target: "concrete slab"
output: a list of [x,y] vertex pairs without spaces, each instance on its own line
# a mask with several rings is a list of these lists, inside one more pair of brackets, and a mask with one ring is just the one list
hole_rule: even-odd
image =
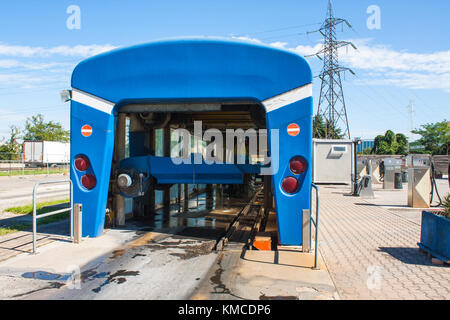
[[24,252],[25,247],[31,249],[31,235],[26,233],[14,240],[21,249],[18,253],[10,247],[4,249],[18,255],[0,263],[0,298],[7,299],[185,299],[189,297],[216,260],[217,255],[213,250],[218,237],[222,236],[237,213],[238,203],[229,208],[217,209],[210,211],[199,208],[185,212],[174,210],[156,215],[154,219],[130,222],[123,230],[116,229],[108,230],[100,237],[91,239],[87,238],[80,244],[73,244],[66,241],[55,241],[39,248],[37,256]]
[[249,250],[242,252],[241,250],[227,249],[219,255],[217,262],[209,272],[199,289],[191,298],[197,300],[213,299],[224,300],[244,299],[259,300],[306,300],[339,299],[338,295],[331,278],[321,257],[319,257],[319,264],[320,270],[311,270],[315,260],[313,254],[308,254],[296,251],[265,251]]
[[212,251],[215,241],[191,238],[163,233],[121,230],[111,230],[98,238],[85,240],[80,244],[54,242],[41,248],[37,255],[23,254],[0,263],[0,299],[187,299],[216,259],[217,255]]

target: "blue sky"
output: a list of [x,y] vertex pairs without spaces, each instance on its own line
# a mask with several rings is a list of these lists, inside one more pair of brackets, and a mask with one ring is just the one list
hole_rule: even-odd
[[[276,46],[305,55],[320,49],[321,35],[305,33],[319,27],[326,14],[327,0],[228,1],[210,1],[78,0],[69,1],[59,0],[18,0],[2,2],[0,13],[0,117],[0,137],[9,135],[8,125],[23,126],[26,118],[34,114],[43,113],[46,119],[59,121],[69,129],[69,105],[60,102],[59,91],[69,88],[71,72],[76,64],[91,55],[118,47],[126,46],[162,38],[184,36],[206,36],[239,37]],[[450,0],[421,1],[415,0],[333,0],[335,15],[347,19],[354,27],[338,33],[339,39],[353,41],[359,50],[345,49],[340,52],[341,63],[353,69],[358,76],[347,74],[343,83],[352,137],[372,138],[388,129],[408,134],[409,121],[407,107],[411,98],[414,104],[413,125],[417,127],[422,124],[450,119],[450,19]],[[66,10],[70,5],[78,5],[81,11],[80,29],[69,30],[65,25],[69,15]],[[368,30],[366,23],[370,15],[366,11],[370,5],[378,5],[381,15],[381,30]],[[321,61],[316,58],[308,58],[315,75],[321,71]],[[318,100],[320,81],[315,79],[314,88],[315,105]]]

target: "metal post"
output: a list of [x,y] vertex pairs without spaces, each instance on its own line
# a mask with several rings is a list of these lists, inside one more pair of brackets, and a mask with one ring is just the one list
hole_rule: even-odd
[[33,189],[32,203],[33,205],[33,215],[32,219],[33,231],[33,254],[37,253],[36,252],[36,237],[37,231],[36,212],[36,191],[39,184],[40,183],[36,183]]
[[70,200],[69,204],[71,209],[70,212],[70,239],[73,240],[73,221],[74,217],[73,216],[74,212],[73,199],[73,185],[71,180],[69,180],[70,182],[69,184],[70,188]]
[[178,191],[177,189],[178,193],[177,200],[178,208],[178,212],[181,212],[181,184],[176,185],[178,186]]
[[[115,154],[115,159],[116,163],[118,163],[125,158],[126,130],[126,114],[122,113],[119,113],[117,118],[116,131],[116,139]],[[121,226],[125,225],[125,198],[120,195],[120,193],[114,194],[114,210],[115,226]]]
[[353,171],[353,193],[352,191],[353,196],[357,196],[358,183],[358,179],[357,174],[358,176],[357,169],[357,147],[359,144],[361,140],[360,140],[356,138],[353,143],[354,145],[354,150]]
[[188,184],[184,184],[184,192],[183,190],[184,195],[183,202],[184,202],[183,207],[183,211],[186,212],[188,211],[189,207],[189,186]]
[[24,178],[24,171],[25,167],[24,158],[24,153],[22,153],[22,175]]
[[316,191],[316,211],[315,228],[315,249],[314,256],[315,254],[314,261],[314,269],[318,269],[318,245],[319,225],[319,191],[318,187],[314,184],[312,184],[312,186]]
[[198,210],[199,202],[199,186],[197,183],[196,188],[196,193],[197,191],[196,200],[196,204]]
[[[164,157],[170,157],[171,153],[171,131],[169,126],[165,126],[163,130],[163,153]],[[170,194],[170,187],[165,187],[163,193],[163,201],[164,209],[166,210],[170,210],[170,203],[171,199]]]
[[310,252],[310,210],[306,209],[302,210],[302,219],[303,223],[302,232],[302,251],[305,252]]
[[82,205],[80,204],[75,204],[74,207],[74,233],[73,242],[77,244],[81,242],[82,238]]

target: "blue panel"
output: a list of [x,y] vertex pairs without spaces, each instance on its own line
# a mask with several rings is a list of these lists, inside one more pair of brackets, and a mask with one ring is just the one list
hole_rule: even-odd
[[129,169],[133,168],[148,176],[150,175],[156,178],[158,184],[172,184],[176,183],[191,184],[243,184],[243,173],[259,173],[259,165],[253,165],[219,164],[207,164],[203,161],[199,164],[194,164],[194,155],[192,155],[190,164],[183,163],[177,164],[169,157],[145,156],[128,158],[121,161],[120,166],[123,169]]
[[[81,203],[83,215],[82,224],[83,236],[89,236],[94,237],[102,234],[103,230],[111,167],[114,139],[115,118],[105,113],[76,102],[72,100],[71,105],[71,169],[70,173],[73,186],[74,203]],[[74,165],[74,160],[76,156],[81,154],[86,155],[90,161],[90,168],[85,172],[79,172]],[[81,177],[87,173],[95,175],[97,182],[96,186],[91,190],[85,189],[81,184]],[[91,136],[85,137],[81,135],[81,127],[86,124],[91,126],[93,130]]]
[[[280,243],[286,245],[302,245],[302,210],[306,209],[310,210],[311,186],[312,142],[312,98],[308,98],[268,113],[267,114],[268,127],[271,129],[279,129],[279,169],[277,173],[273,175],[273,188],[277,215]],[[301,156],[305,158],[308,164],[307,171],[300,175],[296,175],[291,172],[289,168],[289,160],[295,156]],[[293,194],[288,194],[283,191],[281,187],[281,181],[288,176],[292,176],[298,180],[300,184],[298,191]],[[288,124],[296,123],[300,128],[300,133],[296,136],[290,136],[287,132]],[[272,150],[272,141],[270,141]]]
[[442,216],[437,215],[431,212],[426,211],[422,211],[421,232],[421,237],[419,245],[420,247],[429,252],[436,257],[441,259],[444,261],[450,261],[450,220]]

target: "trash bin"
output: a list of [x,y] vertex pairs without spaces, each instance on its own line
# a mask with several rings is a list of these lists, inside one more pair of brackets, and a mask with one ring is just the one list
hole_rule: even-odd
[[407,171],[403,171],[405,172],[402,172],[402,181],[403,183],[407,183],[408,181],[408,175]]
[[401,189],[403,188],[402,183],[402,174],[400,173],[395,173],[394,178],[394,188],[397,189]]

